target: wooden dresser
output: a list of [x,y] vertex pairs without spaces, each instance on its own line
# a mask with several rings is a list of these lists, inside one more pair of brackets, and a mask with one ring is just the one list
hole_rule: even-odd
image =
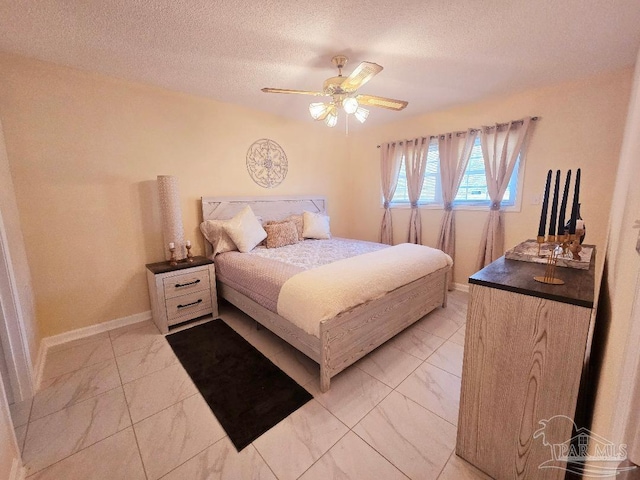
[[456,453],[492,477],[498,479],[563,479],[565,474],[562,460],[553,460],[552,445],[568,444],[572,436],[572,427],[591,323],[594,298],[595,249],[589,270],[556,268],[556,276],[566,281],[561,287],[534,282],[533,277],[544,273],[544,265],[506,259],[502,257],[469,278],[470,285]]
[[181,261],[176,265],[172,266],[166,261],[146,265],[148,285],[153,319],[159,330],[164,334],[168,333],[168,327],[210,314],[216,317],[218,313],[214,262],[205,257],[195,256],[192,262]]

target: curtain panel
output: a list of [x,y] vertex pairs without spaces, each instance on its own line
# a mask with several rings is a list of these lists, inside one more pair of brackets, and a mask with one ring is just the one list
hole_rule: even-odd
[[380,243],[393,245],[393,229],[390,205],[396,190],[401,165],[402,153],[402,149],[400,145],[391,142],[382,144],[380,148],[381,154],[381,184],[384,202],[384,210],[381,224],[380,235]]
[[513,121],[503,128],[496,124],[492,127],[482,127],[481,131],[482,139],[481,143],[485,167],[486,181],[491,202],[490,212],[484,227],[477,259],[477,270],[481,269],[504,254],[504,221],[501,214],[501,201],[507,188],[517,160],[522,149],[531,123],[531,117],[526,117],[521,121]]
[[[478,130],[470,129],[465,133],[451,133],[440,136],[438,140],[439,147],[440,171],[442,195],[444,206],[444,213],[442,218],[436,247],[448,254],[454,261],[455,269],[455,228],[453,204],[469,161]],[[449,290],[453,289],[453,274],[448,276]]]
[[404,142],[404,155],[407,183],[407,190],[411,206],[411,212],[409,222],[408,243],[422,244],[421,231],[421,216],[418,207],[418,202],[424,182],[424,176],[426,167],[428,150],[430,141],[430,137],[423,137]]

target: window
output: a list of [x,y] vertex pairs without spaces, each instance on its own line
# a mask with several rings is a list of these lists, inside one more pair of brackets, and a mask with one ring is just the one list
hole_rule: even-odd
[[[490,202],[486,181],[484,161],[483,157],[480,137],[478,136],[475,141],[467,168],[454,201],[454,205],[467,205],[488,206]],[[503,197],[502,206],[511,206],[515,205],[516,193],[520,160],[518,156],[511,179]]]
[[[490,202],[486,180],[480,136],[477,136],[475,141],[465,173],[453,204],[460,207],[469,206],[489,206]],[[437,139],[430,142],[423,188],[419,200],[419,205],[443,205],[440,181],[440,166]],[[392,204],[398,206],[410,204],[408,195],[405,164],[403,159],[401,166],[396,192],[393,199]],[[514,206],[516,202],[520,162],[520,157],[518,157],[511,179],[503,197],[502,206]]]
[[[428,204],[442,204],[440,180],[440,169],[437,139],[432,139],[429,146],[423,186],[418,203],[423,205]],[[407,185],[406,167],[403,157],[397,185],[392,204],[404,204],[409,205],[410,203]]]

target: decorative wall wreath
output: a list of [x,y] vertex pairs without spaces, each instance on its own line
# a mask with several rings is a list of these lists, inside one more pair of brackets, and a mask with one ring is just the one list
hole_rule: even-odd
[[288,170],[288,163],[286,155],[284,151],[280,145],[274,141],[269,139],[260,139],[253,143],[249,148],[246,157],[246,164],[249,174],[255,183],[265,188],[273,188],[279,185],[286,177]]

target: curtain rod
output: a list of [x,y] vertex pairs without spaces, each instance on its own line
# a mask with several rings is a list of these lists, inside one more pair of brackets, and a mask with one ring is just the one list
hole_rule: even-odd
[[[517,120],[512,122],[500,123],[490,126],[478,128],[473,128],[466,131],[462,131],[450,132],[451,134],[455,133],[458,137],[459,136],[468,132],[469,130],[473,133],[478,132],[482,130],[482,128],[489,128],[489,129],[498,127],[498,128],[506,126],[510,124],[522,124],[524,120]],[[421,137],[423,142],[425,138],[433,139],[443,137],[448,134],[433,135],[426,137]],[[392,145],[403,145],[405,141],[399,141],[397,142],[391,142]],[[531,117],[531,121],[538,121],[541,117],[535,116]],[[381,147],[381,145],[377,145],[376,149]],[[408,140],[408,142],[413,142],[413,140]]]

